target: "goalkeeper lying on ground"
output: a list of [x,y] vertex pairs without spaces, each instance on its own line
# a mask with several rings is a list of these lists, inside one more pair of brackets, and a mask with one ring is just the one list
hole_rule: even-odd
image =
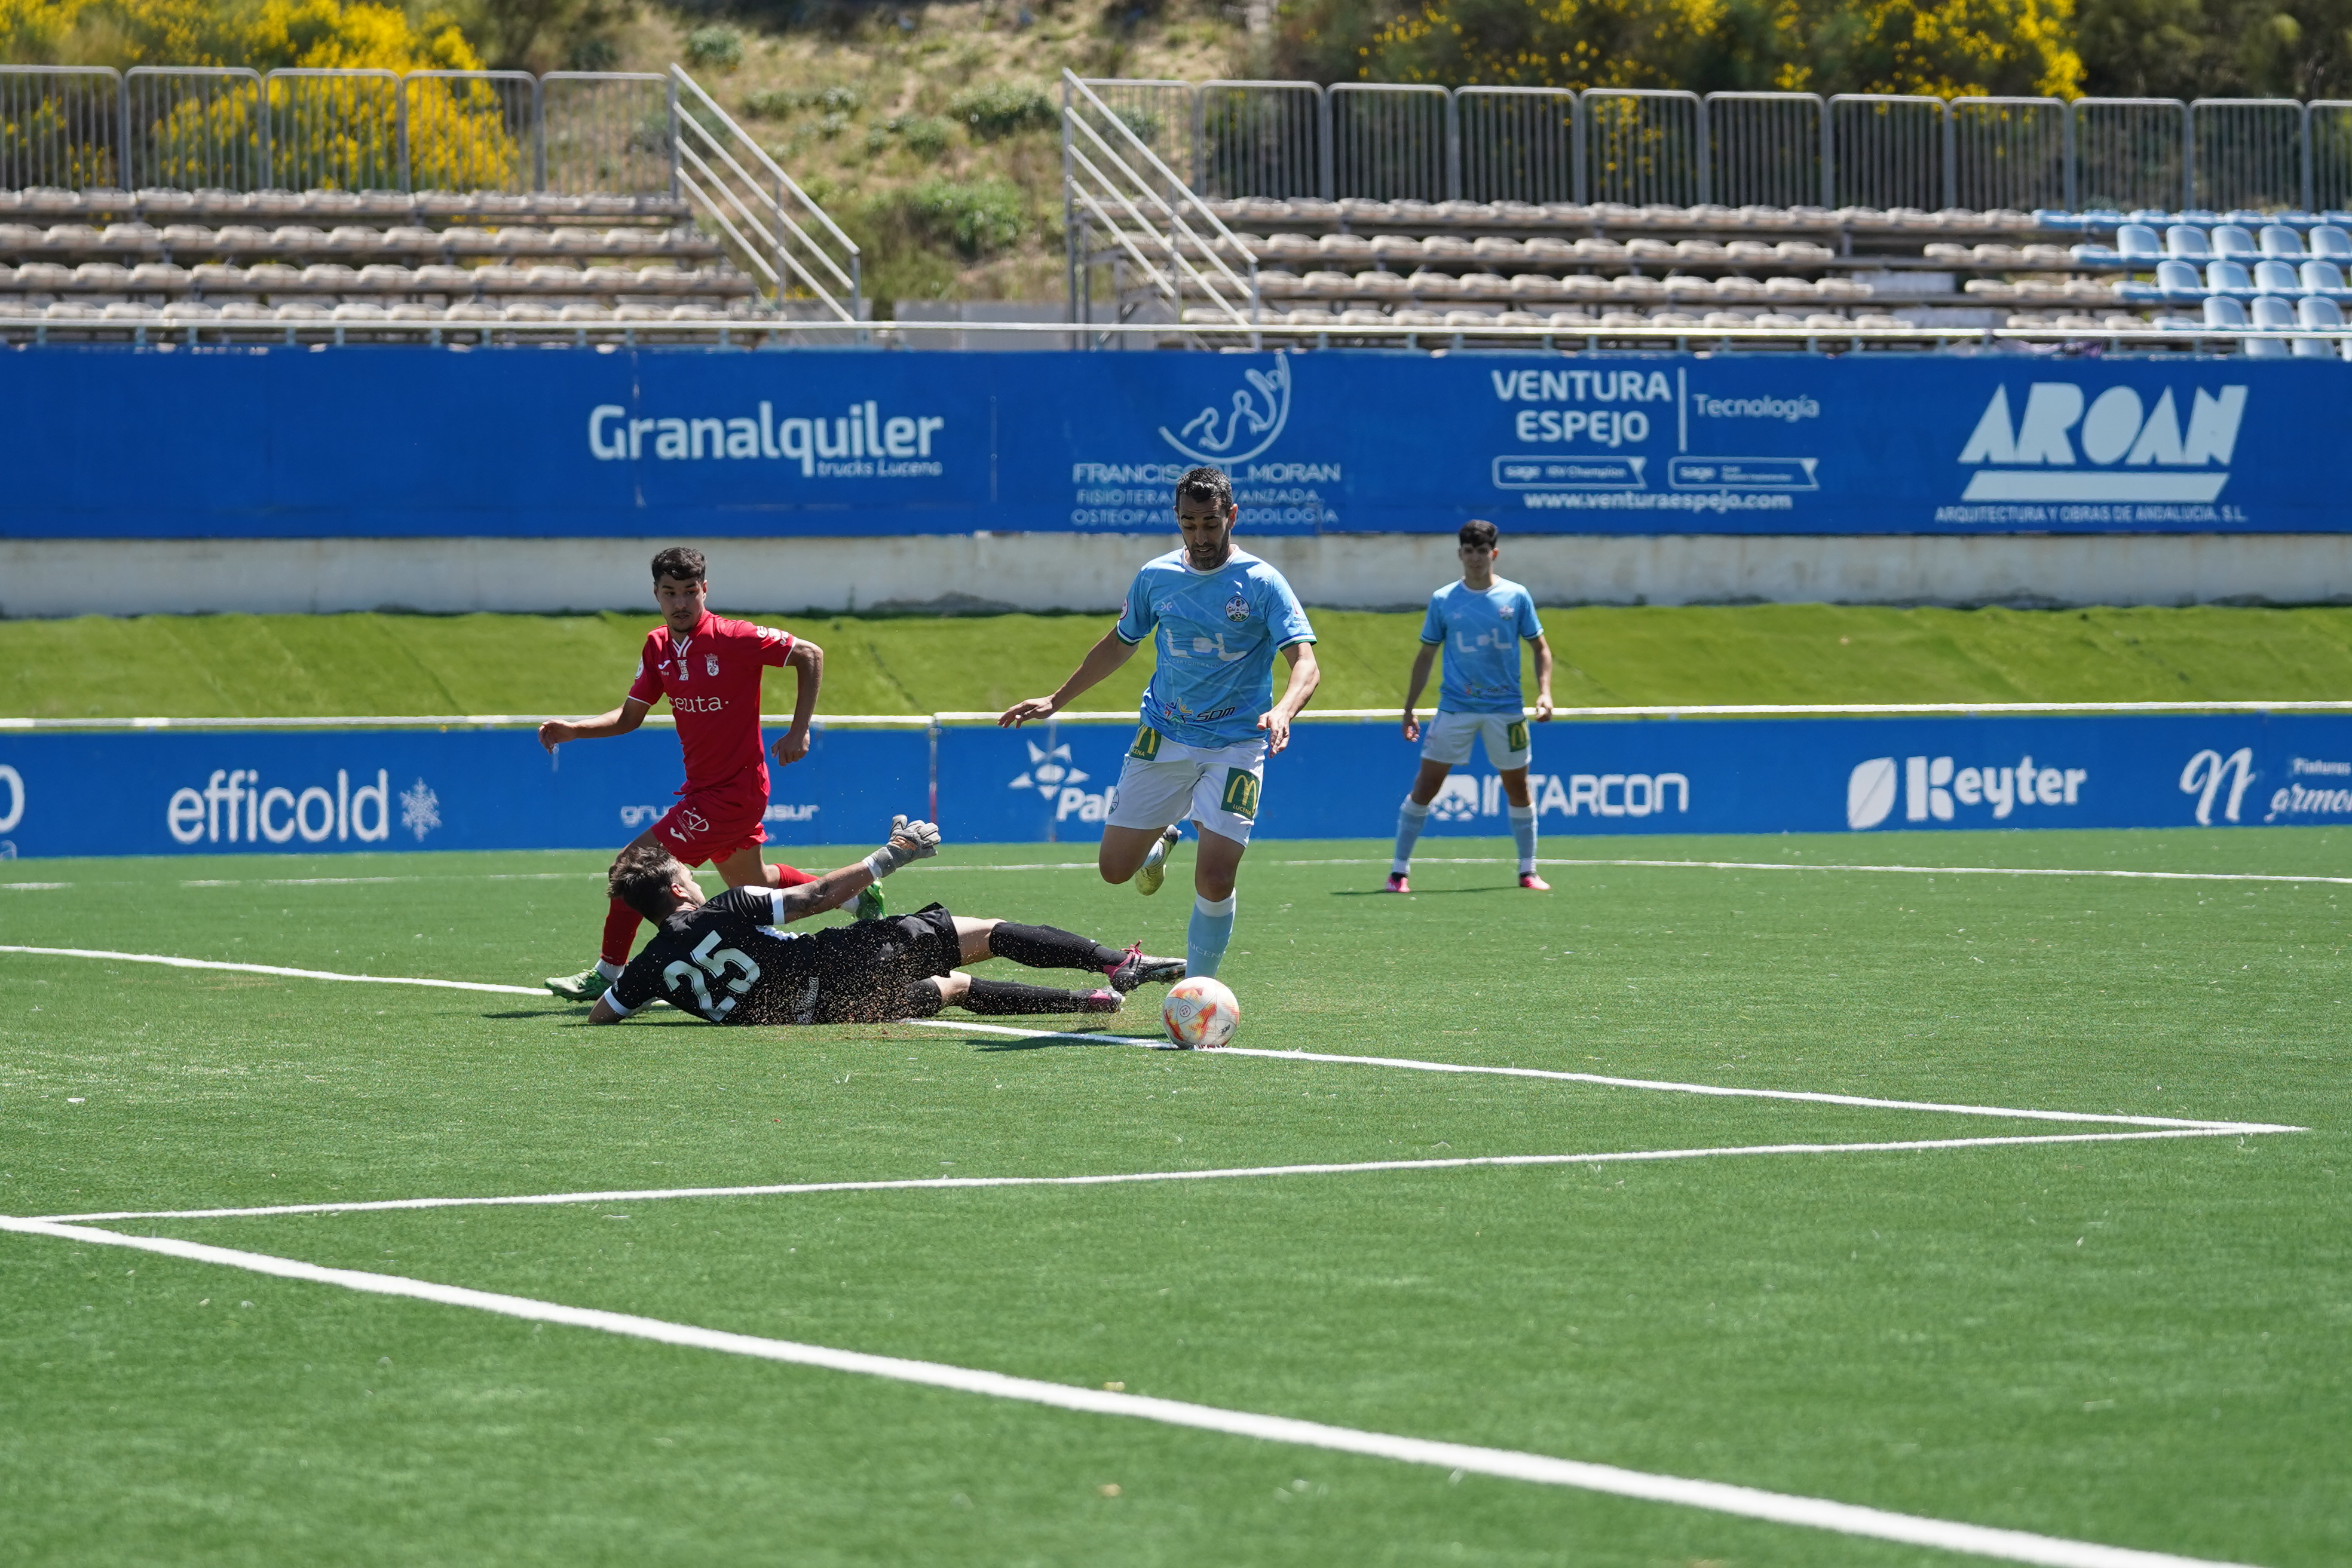
[[[780,927],[836,907],[905,865],[939,852],[937,826],[899,816],[886,845],[864,860],[795,887],[736,886],[708,900],[690,872],[656,841],[631,845],[614,865],[608,892],[651,921],[658,932],[594,1004],[591,1023],[614,1024],[658,998],[712,1023],[761,1025],[871,1023],[931,1016],[949,1004],[986,1016],[1117,1012],[1136,985],[1182,979],[1184,962],[1144,955],[1138,945],[1122,952],[1056,928],[955,916],[936,903],[908,915],[791,934]],[[1091,970],[1106,976],[1108,986],[1076,991],[974,978],[956,967],[993,956],[1031,967]]]

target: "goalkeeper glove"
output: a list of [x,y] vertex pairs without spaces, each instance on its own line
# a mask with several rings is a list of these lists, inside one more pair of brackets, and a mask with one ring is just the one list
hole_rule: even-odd
[[865,865],[877,882],[914,860],[937,856],[940,842],[940,828],[933,823],[910,819],[902,814],[894,817],[889,841],[866,858]]

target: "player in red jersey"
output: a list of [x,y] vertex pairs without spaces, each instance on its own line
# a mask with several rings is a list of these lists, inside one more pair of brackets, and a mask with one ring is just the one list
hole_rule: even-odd
[[[793,887],[814,879],[793,867],[765,864],[761,857],[770,780],[759,731],[762,672],[768,667],[789,666],[797,672],[798,687],[792,725],[772,747],[778,765],[790,765],[808,753],[808,731],[822,679],[823,650],[780,629],[718,616],[709,612],[706,558],[692,548],[671,548],[651,562],[656,600],[665,621],[646,637],[635,679],[621,706],[585,722],[546,721],[538,738],[551,752],[563,742],[614,736],[635,731],[656,700],[669,698],[688,775],[677,803],[629,847],[655,842],[686,866],[711,863],[729,887]],[[621,900],[609,903],[599,963],[578,974],[548,978],[547,988],[570,1001],[594,1001],[628,962],[640,916]]]

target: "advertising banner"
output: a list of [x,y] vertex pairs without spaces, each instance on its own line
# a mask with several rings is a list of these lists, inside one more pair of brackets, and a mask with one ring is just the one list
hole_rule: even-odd
[[[2000,829],[2309,826],[2352,820],[2352,715],[2168,714],[1578,722],[1537,725],[1528,784],[1546,836]],[[679,769],[672,738],[658,731],[569,746],[551,761],[523,731],[16,734],[0,738],[0,857],[618,847],[668,809]],[[949,842],[1096,843],[1111,805],[1131,727],[1053,723],[1014,731],[981,728],[820,731],[808,759],[773,773],[767,834],[778,846],[875,843],[894,814],[935,812]],[[1267,838],[1388,837],[1418,757],[1392,723],[1302,723],[1289,750],[1267,763],[1255,831]],[[1497,837],[1508,832],[1504,781],[1476,752],[1434,801],[1428,833]]]
[[1515,532],[1772,534],[2327,532],[2352,527],[2333,465],[2352,445],[2352,368],[2335,361],[1927,354],[1123,353],[572,348],[470,351],[374,346],[177,353],[58,347],[18,353],[0,388],[11,488],[0,538],[724,537],[1070,531],[1165,533],[1172,480],[1196,462],[1222,466],[1235,479],[1245,534],[1451,531],[1477,515]]

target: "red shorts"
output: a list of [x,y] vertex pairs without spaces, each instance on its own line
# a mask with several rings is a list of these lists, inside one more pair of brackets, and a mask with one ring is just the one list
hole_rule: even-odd
[[763,819],[768,802],[765,790],[754,775],[747,787],[733,784],[708,790],[689,789],[655,825],[651,832],[679,861],[690,867],[722,860],[744,848],[755,849],[766,841]]

